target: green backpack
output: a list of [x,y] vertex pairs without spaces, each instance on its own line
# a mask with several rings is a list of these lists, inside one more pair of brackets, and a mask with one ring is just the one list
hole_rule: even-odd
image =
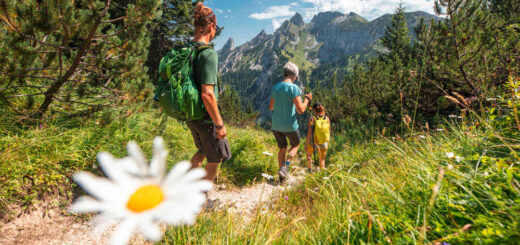
[[211,48],[210,46],[196,46],[192,44],[175,47],[162,58],[159,67],[159,80],[156,86],[156,99],[166,114],[181,121],[192,121],[204,118],[205,112],[204,105],[200,95],[199,89],[195,82],[194,70],[193,63],[199,53],[206,49]]

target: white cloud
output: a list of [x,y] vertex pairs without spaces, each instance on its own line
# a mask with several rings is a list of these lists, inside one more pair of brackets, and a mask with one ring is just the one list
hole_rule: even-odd
[[[309,20],[318,13],[328,11],[337,11],[345,13],[354,12],[370,20],[374,19],[382,15],[389,13],[393,13],[401,0],[300,0],[304,3],[308,3],[312,5],[312,7],[302,9],[302,13],[305,19]],[[421,10],[426,12],[433,13],[433,0],[403,0],[403,4],[407,12]]]
[[273,29],[274,31],[278,29],[287,19],[288,21],[288,18],[274,18],[273,20],[272,18],[272,23]]
[[220,14],[224,12],[223,10],[216,8],[214,9],[216,13]]
[[291,9],[292,6],[288,5],[281,5],[277,6],[273,6],[269,7],[266,11],[259,13],[254,13],[249,16],[249,17],[254,19],[261,20],[277,18],[282,17],[293,16],[296,12],[292,10]]

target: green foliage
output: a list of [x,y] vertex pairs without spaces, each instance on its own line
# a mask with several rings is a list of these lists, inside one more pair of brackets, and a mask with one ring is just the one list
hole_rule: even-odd
[[38,119],[60,113],[72,116],[89,115],[108,107],[118,111],[125,105],[143,100],[151,89],[148,83],[142,57],[146,56],[149,39],[146,29],[148,24],[156,17],[158,4],[157,0],[129,1],[116,0],[108,1],[30,1],[23,4],[11,0],[0,3],[0,61],[3,65],[0,69],[0,108],[6,113],[17,115],[21,119],[33,118]]
[[[49,121],[35,129],[24,129],[13,126],[7,122],[2,122],[0,129],[0,150],[2,154],[0,161],[0,217],[8,214],[7,206],[14,205],[30,206],[35,201],[51,196],[60,200],[65,198],[70,201],[74,196],[73,189],[75,185],[71,182],[71,177],[74,172],[85,170],[99,172],[96,160],[96,154],[102,151],[110,152],[117,157],[126,156],[126,143],[131,140],[136,141],[150,159],[153,138],[158,135],[164,138],[169,151],[168,164],[169,168],[181,160],[189,160],[196,151],[191,134],[186,126],[174,121],[157,111],[156,113],[145,112],[109,122],[103,121],[102,117],[89,120],[79,119],[73,120],[69,119]],[[274,152],[276,145],[271,134],[259,131],[229,127],[228,131],[233,159],[221,165],[221,170],[216,182],[241,186],[253,183],[261,178],[261,173],[275,174],[276,159],[262,154],[266,150]]]
[[[421,19],[415,29],[416,35],[414,39],[409,35],[403,8],[398,7],[381,40],[384,49],[377,57],[364,62],[352,62],[342,69],[332,67],[315,69],[309,80],[317,101],[324,103],[333,122],[339,124],[336,129],[346,131],[357,124],[376,122],[379,133],[386,127],[386,132],[404,134],[418,127],[425,127],[441,122],[437,119],[457,112],[460,106],[481,110],[490,104],[485,98],[494,97],[503,91],[502,85],[511,73],[515,77],[519,70],[520,39],[518,25],[511,25],[511,20],[519,17],[512,12],[519,8],[517,3],[510,2],[494,1],[488,6],[486,1],[480,0],[465,1],[457,0],[449,1],[437,1],[438,11],[445,19],[433,20],[428,24]],[[345,74],[342,84],[334,86],[334,75]],[[444,98],[447,94],[464,102],[458,105]]]
[[174,45],[190,41],[194,33],[194,27],[192,21],[192,15],[195,3],[200,1],[186,0],[163,0],[160,8],[161,10],[161,17],[156,19],[150,27],[151,42],[148,48],[148,54],[146,62],[146,66],[148,67],[148,75],[154,82],[158,81],[158,71],[159,64],[163,56],[172,49]]
[[[253,111],[252,104],[247,98],[240,98],[236,90],[231,89],[227,85],[223,92],[219,97],[219,102],[220,112],[222,116],[224,121],[229,124],[236,126],[247,127],[254,127],[258,112]],[[243,106],[242,101],[248,101],[247,107]]]
[[[168,231],[164,244],[188,242],[192,244],[203,244],[214,240],[236,244],[387,244],[432,244],[445,242],[451,244],[515,244],[520,237],[518,216],[520,212],[520,188],[518,134],[519,130],[513,127],[516,123],[514,108],[509,102],[512,98],[517,104],[518,85],[515,81],[514,92],[502,96],[504,104],[501,116],[495,116],[496,110],[491,109],[482,120],[466,118],[460,123],[446,123],[443,132],[421,132],[406,139],[382,137],[370,142],[340,144],[341,151],[333,153],[328,161],[328,169],[307,177],[303,184],[274,197],[273,204],[260,206],[257,213],[246,222],[241,216],[223,211],[201,214],[196,225],[173,228]],[[331,143],[350,142],[341,134]],[[453,152],[455,157],[449,158],[447,152]]]

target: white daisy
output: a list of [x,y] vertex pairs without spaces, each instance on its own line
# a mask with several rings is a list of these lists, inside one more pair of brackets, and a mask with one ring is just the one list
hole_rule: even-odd
[[204,192],[209,190],[214,186],[211,182],[202,179],[207,173],[202,169],[194,169],[190,170],[191,164],[185,161],[178,163],[165,177],[166,160],[168,153],[164,148],[163,138],[157,137],[153,144],[153,155],[149,167],[142,152],[135,142],[129,142],[127,148],[129,156],[121,159],[116,159],[109,153],[98,153],[98,160],[103,171],[109,179],[100,177],[87,172],[82,172],[75,174],[74,179],[84,190],[92,196],[84,196],[77,199],[70,208],[71,212],[80,213],[98,212],[99,214],[92,220],[96,225],[95,232],[101,232],[112,225],[120,222],[112,237],[111,244],[127,244],[135,230],[139,231],[152,241],[159,241],[162,237],[162,232],[155,222],[160,222],[171,225],[194,224],[197,215],[206,199]]
[[268,152],[270,151],[267,151],[263,152],[263,154],[269,156],[273,156],[273,153]]
[[266,173],[262,173],[261,175],[268,180],[270,180],[274,179],[274,177]]
[[459,156],[456,156],[455,158],[456,162],[460,162],[464,160],[464,158]]
[[447,158],[452,159],[455,157],[454,153],[452,152],[447,152],[446,154]]

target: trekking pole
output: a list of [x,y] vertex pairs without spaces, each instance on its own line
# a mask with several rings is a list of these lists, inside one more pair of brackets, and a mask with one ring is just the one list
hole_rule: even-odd
[[314,160],[315,161],[314,163],[315,167],[317,163],[316,152],[316,146],[317,146],[314,141],[315,127],[316,123],[315,121],[317,120],[314,120],[314,123],[312,127],[312,133],[311,138],[313,150]]

